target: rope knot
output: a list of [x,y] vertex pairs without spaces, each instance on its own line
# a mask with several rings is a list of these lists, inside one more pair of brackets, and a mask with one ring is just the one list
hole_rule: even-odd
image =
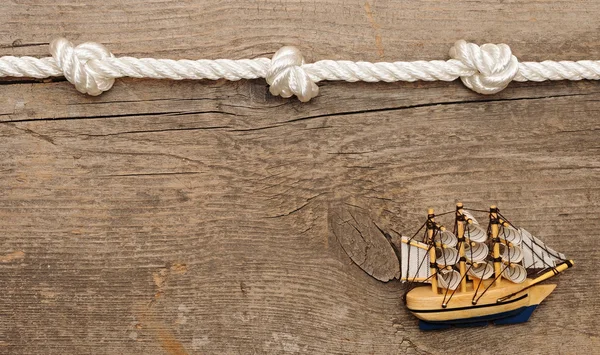
[[74,85],[79,92],[88,94],[94,96],[100,95],[101,93],[110,89],[114,82],[114,78],[106,76],[93,69],[93,61],[114,57],[107,48],[100,44],[92,42],[83,43],[75,47],[71,42],[63,38],[59,38],[51,42],[50,47],[50,51],[55,61],[67,80]]
[[296,47],[290,46],[285,46],[278,50],[273,57],[266,78],[267,83],[270,85],[270,93],[276,96],[279,95],[286,98],[296,95],[301,102],[307,102],[314,97],[318,95],[319,88],[302,67],[305,62],[301,53]]
[[451,57],[460,61],[470,69],[474,70],[475,73],[469,76],[461,76],[462,82],[470,89],[481,94],[494,94],[504,89],[515,77],[519,70],[519,66],[517,58],[513,55],[509,46],[505,44],[485,44],[481,46],[472,43],[468,43],[463,40],[458,40],[450,50]]

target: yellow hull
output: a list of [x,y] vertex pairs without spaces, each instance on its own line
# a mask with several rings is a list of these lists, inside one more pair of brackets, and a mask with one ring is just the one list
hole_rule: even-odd
[[[492,286],[484,293],[491,281],[483,281],[475,297],[477,303],[473,304],[475,292],[472,282],[468,282],[466,292],[457,291],[448,302],[453,291],[449,291],[446,296],[445,291],[435,294],[429,286],[418,287],[406,293],[406,306],[416,317],[426,322],[437,323],[468,322],[473,319],[486,320],[493,320],[495,315],[506,315],[524,308],[538,305],[556,288],[556,284],[532,285],[532,279],[527,279],[524,283],[516,284],[504,280],[500,286]],[[513,294],[511,298],[499,301],[501,298]],[[445,301],[446,307],[441,306]]]

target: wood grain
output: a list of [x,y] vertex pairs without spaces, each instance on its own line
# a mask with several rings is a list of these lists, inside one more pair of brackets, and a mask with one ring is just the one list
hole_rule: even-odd
[[[321,83],[320,96],[307,104],[270,96],[265,81],[215,82],[118,80],[112,90],[97,98],[80,95],[64,79],[41,83],[20,78],[0,81],[0,230],[0,354],[76,354],[325,353],[329,354],[452,353],[481,354],[513,353],[554,354],[595,353],[600,346],[599,284],[594,282],[600,253],[596,233],[600,229],[599,86],[594,82],[512,83],[503,93],[486,97],[469,92],[460,82],[375,84]],[[596,1],[389,1],[109,1],[5,1],[0,12],[0,55],[47,56],[47,42],[58,35],[79,42],[91,40],[106,44],[114,54],[168,58],[237,58],[270,56],[283,44],[296,44],[308,59],[394,60],[441,59],[456,39],[508,43],[521,60],[600,59],[600,3]],[[399,280],[381,283],[360,270],[331,231],[329,217],[345,201],[367,210],[379,226],[409,234],[419,227],[427,207],[448,211],[458,199],[471,206],[499,205],[506,215],[576,261],[576,267],[557,278],[558,287],[525,325],[421,333],[400,300],[403,288]]]

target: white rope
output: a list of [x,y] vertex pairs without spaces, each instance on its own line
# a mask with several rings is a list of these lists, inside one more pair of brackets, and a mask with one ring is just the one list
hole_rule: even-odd
[[316,83],[323,80],[332,80],[377,82],[414,81],[418,80],[433,81],[452,81],[460,78],[467,87],[481,94],[493,94],[502,90],[512,81],[579,80],[600,80],[600,60],[524,62],[519,62],[507,44],[485,44],[481,46],[460,40],[449,51],[451,59],[445,60],[381,63],[324,60],[306,64],[300,51],[294,47],[284,47],[277,51],[272,59],[264,58],[233,60],[226,59],[208,60],[180,60],[122,57],[117,58],[101,44],[90,42],[75,46],[65,38],[58,38],[50,44],[51,57],[41,58],[5,56],[0,58],[0,76],[44,78],[63,76],[76,87],[78,91],[92,95],[98,95],[112,87],[115,78],[126,77],[182,80],[187,79],[223,79],[232,80],[265,78],[272,94],[284,97],[297,96],[300,101],[307,102],[318,94],[319,89]]

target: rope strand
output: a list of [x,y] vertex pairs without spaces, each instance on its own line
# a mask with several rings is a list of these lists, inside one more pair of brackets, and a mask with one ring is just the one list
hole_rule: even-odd
[[110,89],[116,78],[126,77],[181,80],[223,79],[234,80],[265,78],[272,94],[287,97],[295,96],[304,103],[317,96],[319,90],[316,83],[325,80],[378,82],[415,81],[452,81],[460,78],[467,87],[481,94],[493,94],[502,90],[512,81],[579,80],[600,80],[600,60],[524,62],[519,62],[507,44],[485,44],[481,46],[461,40],[456,42],[449,52],[451,59],[445,60],[402,62],[363,62],[324,60],[306,64],[300,51],[294,47],[286,46],[277,51],[272,59],[264,58],[233,60],[228,59],[206,60],[181,60],[123,57],[116,57],[101,44],[89,42],[75,46],[63,37],[50,42],[51,57],[42,58],[5,56],[0,58],[0,77],[23,77],[42,78],[63,76],[81,92],[96,96]]

